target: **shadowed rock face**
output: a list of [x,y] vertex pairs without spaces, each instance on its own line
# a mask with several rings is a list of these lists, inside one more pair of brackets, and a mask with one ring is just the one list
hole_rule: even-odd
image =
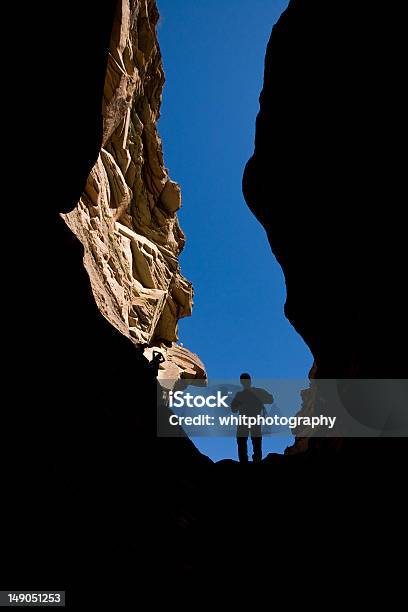
[[103,127],[102,145],[96,162],[88,178],[84,192],[75,210],[63,218],[85,247],[84,261],[98,308],[111,324],[140,347],[150,347],[146,354],[150,358],[153,348],[159,347],[167,358],[160,375],[174,379],[182,375],[192,378],[205,376],[205,369],[197,356],[181,346],[176,346],[178,319],[192,314],[193,286],[181,274],[178,258],[186,240],[175,215],[182,204],[180,187],[169,178],[163,159],[161,142],[155,125],[159,118],[164,76],[156,29],[159,16],[155,1],[123,0],[117,3],[110,45],[102,102]]
[[[156,438],[156,380],[145,355],[120,318],[127,291],[137,291],[136,280],[114,266],[122,256],[104,258],[112,244],[105,242],[108,227],[114,232],[120,194],[129,194],[119,176],[127,149],[119,144],[120,127],[106,131],[100,107],[111,100],[106,92],[106,75],[114,60],[109,58],[110,39],[122,49],[124,66],[131,73],[126,51],[118,42],[118,16],[126,13],[126,2],[74,1],[56,6],[51,15],[47,2],[16,18],[29,32],[22,39],[30,41],[25,86],[30,93],[13,101],[13,117],[21,100],[20,117],[30,116],[38,135],[34,138],[25,121],[20,134],[13,134],[14,153],[9,155],[8,180],[17,188],[21,222],[19,231],[3,231],[4,262],[4,285],[9,293],[5,305],[4,327],[14,332],[7,337],[3,332],[4,392],[11,399],[2,412],[0,479],[8,495],[0,513],[3,530],[0,560],[0,581],[8,587],[22,583],[70,590],[70,604],[75,608],[86,583],[90,598],[118,600],[117,586],[125,582],[133,589],[135,577],[151,573],[155,537],[171,550],[179,543],[180,529],[172,516],[184,517],[185,479],[192,485],[200,468],[209,464],[188,439],[182,437],[173,444]],[[161,149],[149,108],[156,109],[163,78],[157,49],[149,49],[157,13],[152,2],[132,2],[147,11],[152,21],[147,23],[140,13],[138,47],[133,61],[142,69],[143,56],[151,58],[152,79],[136,105],[152,135],[152,149],[143,148],[143,169],[135,173],[137,189],[129,178],[132,193],[150,195],[150,171],[167,185],[167,173],[154,162]],[[162,206],[170,210],[166,217],[169,237],[177,235],[171,187],[161,193]],[[82,244],[59,215],[75,208],[84,193],[72,221],[79,235],[88,228],[93,238]],[[193,356],[174,345],[177,373],[199,363]],[[132,230],[121,216],[124,232],[141,232],[141,223],[136,227],[137,211],[132,207]],[[175,276],[180,279],[175,254],[178,248],[173,239],[169,245],[168,262],[174,258]],[[52,56],[55,68],[29,60],[35,55],[36,59]],[[98,308],[104,294],[107,301],[106,311]],[[30,159],[21,151],[30,144]],[[126,48],[130,34],[122,31]],[[84,255],[89,264],[88,274],[83,265]],[[98,596],[96,585],[105,586]],[[145,236],[146,253],[151,246]],[[163,267],[163,277],[171,269]]]
[[266,52],[264,82],[256,125],[255,150],[244,171],[243,190],[247,203],[266,230],[271,247],[284,272],[287,287],[286,316],[311,349],[315,360],[313,376],[323,378],[407,378],[405,273],[406,243],[401,201],[405,191],[403,165],[400,146],[406,139],[405,105],[406,97],[402,75],[405,40],[397,14],[378,2],[356,3],[351,9],[338,2],[292,0],[274,28]]
[[[254,154],[247,166],[244,178],[244,191],[248,204],[266,228],[271,246],[284,271],[287,285],[286,315],[311,348],[321,376],[396,377],[406,372],[406,362],[400,358],[403,348],[401,329],[405,327],[403,314],[404,234],[400,204],[403,177],[399,145],[404,135],[404,85],[401,76],[402,39],[398,35],[395,13],[389,14],[376,2],[353,8],[351,15],[337,2],[293,0],[274,28],[266,53],[264,86],[261,94]],[[395,38],[379,45],[378,34],[392,24]]]

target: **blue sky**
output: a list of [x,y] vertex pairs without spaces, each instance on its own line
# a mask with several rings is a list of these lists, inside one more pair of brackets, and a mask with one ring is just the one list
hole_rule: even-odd
[[[181,260],[182,272],[193,282],[195,293],[193,316],[180,322],[179,330],[180,340],[187,348],[197,353],[205,364],[210,378],[238,379],[241,371],[248,371],[256,378],[306,378],[312,362],[311,354],[302,340],[284,317],[285,286],[282,272],[270,250],[264,230],[246,207],[240,188],[244,165],[252,153],[259,94],[262,86],[264,55],[272,26],[288,3],[283,0],[157,0],[161,16],[158,32],[166,77],[159,131],[163,141],[165,163],[172,179],[180,183],[182,189],[183,207],[179,214],[180,223],[188,238]],[[235,440],[200,439],[197,444],[201,450],[215,459],[236,456]],[[265,452],[281,452],[289,441],[282,439],[264,443]]]

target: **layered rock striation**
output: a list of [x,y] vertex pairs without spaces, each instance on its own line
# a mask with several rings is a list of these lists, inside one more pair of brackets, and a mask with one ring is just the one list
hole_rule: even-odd
[[155,1],[121,0],[117,4],[110,44],[102,107],[103,121],[102,146],[96,162],[88,178],[84,192],[76,208],[63,218],[82,243],[85,249],[84,264],[88,273],[98,308],[110,323],[137,346],[148,348],[146,355],[151,358],[152,348],[160,348],[167,360],[161,372],[161,376],[205,377],[205,369],[198,357],[176,343],[178,320],[192,314],[193,285],[182,275],[178,259],[185,243],[185,237],[179,225],[177,213],[181,206],[180,186],[170,178],[163,160],[162,145],[156,126],[160,113],[164,76],[161,56],[156,33],[159,16]]

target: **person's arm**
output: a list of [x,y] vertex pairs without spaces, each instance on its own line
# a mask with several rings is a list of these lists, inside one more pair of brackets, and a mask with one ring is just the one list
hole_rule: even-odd
[[255,393],[258,399],[264,404],[272,404],[274,401],[273,395],[267,391],[263,389],[257,388],[252,388]]
[[231,411],[235,413],[239,411],[239,407],[241,404],[241,402],[239,400],[238,393],[233,399],[231,403]]

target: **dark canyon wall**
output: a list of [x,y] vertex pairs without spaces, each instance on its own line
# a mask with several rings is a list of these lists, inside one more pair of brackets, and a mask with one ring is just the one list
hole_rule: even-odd
[[340,379],[407,379],[406,340],[406,230],[402,205],[405,189],[403,144],[406,138],[406,94],[403,76],[406,38],[399,14],[378,2],[360,2],[349,5],[339,2],[292,0],[273,29],[266,53],[264,80],[256,126],[255,150],[244,171],[243,188],[248,205],[265,228],[272,250],[283,269],[287,286],[286,316],[311,349],[315,360],[312,377]]
[[[166,440],[156,441],[156,379],[142,350],[147,346],[163,346],[175,368],[175,377],[200,361],[175,345],[177,319],[191,309],[192,286],[179,275],[177,256],[183,239],[174,214],[181,201],[174,185],[176,204],[172,205],[171,186],[163,195],[169,180],[161,159],[160,142],[155,131],[163,77],[154,31],[158,16],[155,2],[73,2],[66,5],[27,7],[24,17],[18,16],[27,48],[23,95],[20,75],[9,113],[25,118],[11,133],[6,179],[15,186],[13,200],[19,213],[19,232],[3,232],[4,282],[9,298],[3,301],[4,394],[8,398],[2,411],[1,482],[5,495],[1,513],[2,532],[0,575],[1,588],[66,589],[72,606],[94,603],[118,605],[118,584],[132,584],[168,561],[163,554],[157,557],[155,549],[158,539],[166,550],[174,549],[180,529],[173,515],[182,521],[185,494],[181,479],[194,483],[201,466],[209,463],[187,439],[180,439],[169,454]],[[127,180],[138,183],[132,190],[146,208],[146,199],[173,239],[164,257],[146,240],[143,246],[160,262],[156,269],[163,286],[145,286],[134,270],[114,268],[125,256],[100,258],[100,277],[91,278],[84,267],[84,256],[106,254],[106,224],[114,224],[121,193],[130,196],[130,191],[109,151],[114,151],[117,160],[134,160],[140,165]],[[86,189],[89,197],[80,210],[91,235],[84,247],[59,215],[73,211]],[[107,141],[102,111],[111,100],[106,94],[106,70],[118,105],[110,104],[111,132]],[[98,282],[104,273],[108,313],[98,308],[90,281]],[[127,129],[132,132],[132,153],[124,136],[123,116],[129,113],[132,100],[144,122],[134,113]],[[109,322],[112,304],[125,313],[120,332]],[[144,325],[131,340],[128,304]],[[132,239],[137,222],[122,218]],[[122,305],[111,292],[116,271],[117,298],[126,293]],[[133,17],[120,27],[117,16],[123,13]],[[168,310],[167,318],[155,309],[159,293],[161,307]],[[115,75],[111,64],[121,61],[129,73],[121,65]],[[177,553],[171,553],[173,566],[178,568]],[[80,235],[80,224],[73,218],[72,225]],[[122,205],[121,214],[125,217],[130,209]],[[103,145],[109,149],[102,163]],[[129,602],[128,586],[122,596]],[[157,230],[152,220],[150,232]]]

